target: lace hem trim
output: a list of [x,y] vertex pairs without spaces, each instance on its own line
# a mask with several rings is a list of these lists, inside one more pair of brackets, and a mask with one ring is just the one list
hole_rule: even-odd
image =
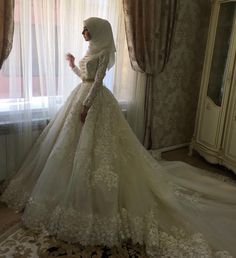
[[163,231],[159,226],[154,213],[152,210],[143,217],[130,214],[127,210],[123,208],[120,213],[105,216],[101,216],[79,212],[73,209],[67,209],[58,207],[52,212],[37,203],[34,203],[32,199],[30,205],[25,211],[23,218],[23,222],[27,227],[38,231],[45,230],[51,235],[55,235],[59,239],[63,240],[70,243],[79,243],[85,246],[90,245],[105,245],[109,247],[118,246],[127,241],[131,240],[134,244],[138,243],[145,246],[147,254],[151,257],[174,258],[187,257],[220,258],[234,258],[226,251],[217,251],[212,249],[204,238],[202,234],[196,233],[190,236],[184,231],[173,227],[169,233]]

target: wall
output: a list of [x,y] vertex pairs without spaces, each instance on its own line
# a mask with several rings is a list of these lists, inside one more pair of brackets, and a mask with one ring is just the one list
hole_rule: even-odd
[[210,10],[211,0],[177,0],[179,1],[177,18],[172,50],[169,62],[166,67],[164,72],[155,76],[153,94],[152,137],[152,149],[156,149],[188,142],[190,141],[193,134],[196,110],[202,70],[203,62],[210,15]]

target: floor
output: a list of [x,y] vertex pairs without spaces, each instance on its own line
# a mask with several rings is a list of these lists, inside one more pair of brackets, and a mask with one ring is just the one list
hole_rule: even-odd
[[20,222],[20,219],[21,215],[17,213],[16,213],[11,209],[7,207],[6,206],[5,204],[1,203],[0,204],[0,236],[10,228],[19,222]]
[[[175,150],[166,152],[162,154],[162,158],[170,161],[177,160],[185,162],[197,167],[205,169],[209,171],[212,171],[212,173],[217,173],[231,178],[235,180],[236,182],[236,174],[221,166],[216,165],[212,165],[208,163],[199,155],[195,152],[194,152],[192,157],[188,156],[188,148],[182,148]],[[15,213],[14,211],[6,207],[4,204],[0,203],[0,235],[15,224],[20,221],[20,214]]]
[[229,177],[234,180],[236,181],[236,173],[235,173],[224,167],[220,165],[214,165],[209,163],[195,151],[193,151],[193,155],[191,156],[188,155],[188,147],[184,147],[186,148],[182,148],[175,150],[162,153],[162,158],[166,160],[172,161],[179,160],[177,161],[182,161],[194,166],[219,174],[225,176]]

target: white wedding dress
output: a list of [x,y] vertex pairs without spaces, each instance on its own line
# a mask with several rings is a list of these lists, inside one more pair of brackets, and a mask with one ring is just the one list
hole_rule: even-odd
[[[2,195],[1,199],[14,209],[23,210],[23,223],[28,227],[34,229],[45,229],[60,239],[73,243],[78,242],[84,245],[95,245],[99,244],[108,246],[119,245],[124,241],[131,239],[135,243],[145,244],[147,253],[152,257],[236,257],[236,187],[233,183],[220,181],[211,177],[204,176],[201,170],[181,162],[165,162],[161,165],[145,150],[134,135],[122,114],[117,102],[109,90],[101,84],[107,68],[108,54],[105,52],[100,55],[91,59],[85,57],[80,62],[79,68],[73,70],[82,78],[83,82],[73,90],[66,102],[44,130],[37,140],[27,158]],[[80,117],[82,103],[90,107],[85,123],[81,124]]]

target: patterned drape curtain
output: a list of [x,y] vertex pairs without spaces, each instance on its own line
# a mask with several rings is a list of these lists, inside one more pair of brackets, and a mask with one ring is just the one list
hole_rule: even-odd
[[130,59],[132,67],[135,71],[143,72],[146,73],[145,113],[145,130],[143,143],[146,148],[151,148],[151,125],[152,97],[153,74],[162,72],[169,58],[173,33],[176,13],[177,0],[123,0],[123,8],[125,16],[125,24],[127,41]]
[[14,23],[14,0],[0,0],[0,70],[4,61],[8,56],[11,50],[12,46],[13,37]]

